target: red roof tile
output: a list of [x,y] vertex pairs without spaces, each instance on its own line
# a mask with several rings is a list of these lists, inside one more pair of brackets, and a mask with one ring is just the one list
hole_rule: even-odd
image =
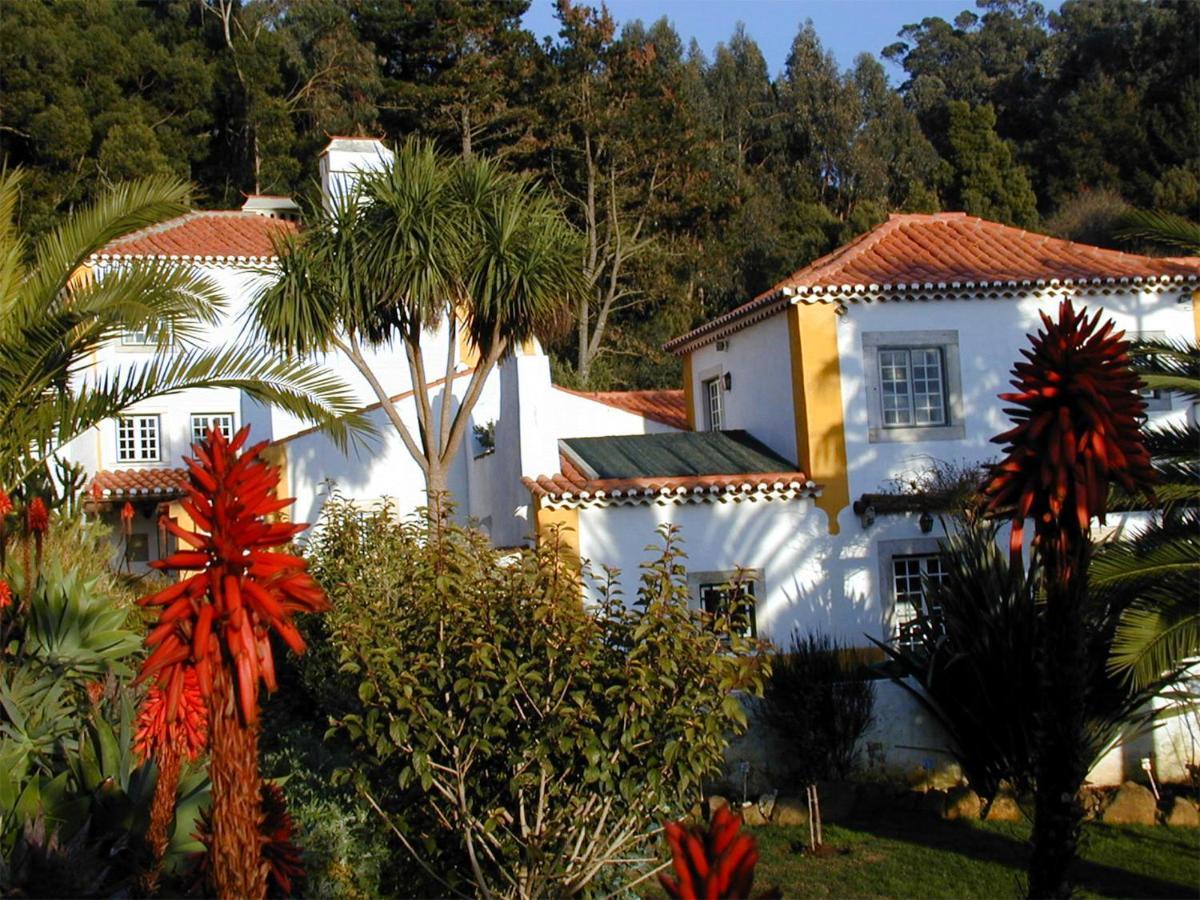
[[889,220],[830,254],[808,264],[751,301],[665,344],[667,349],[676,349],[776,302],[789,291],[821,297],[861,288],[901,293],[929,286],[964,288],[1013,283],[1098,282],[1109,280],[1194,281],[1200,276],[1200,257],[1157,258],[1141,256],[1080,244],[993,222],[959,212],[930,214],[893,214]]
[[182,468],[148,468],[144,469],[105,470],[97,471],[92,482],[99,488],[104,499],[123,499],[144,496],[150,496],[162,498],[182,496],[188,480],[187,470]]
[[814,494],[819,490],[802,471],[789,472],[648,477],[620,479],[589,479],[564,455],[560,455],[560,474],[522,479],[534,497],[557,501],[651,502],[658,498],[702,499],[707,495],[759,495],[792,491]]
[[555,385],[558,390],[611,406],[678,429],[687,430],[688,426],[683,390],[652,390],[589,392],[579,391]]
[[128,235],[108,245],[98,257],[180,257],[203,258],[209,257],[266,259],[275,257],[273,238],[279,234],[295,232],[298,227],[295,222],[239,211],[196,211]]

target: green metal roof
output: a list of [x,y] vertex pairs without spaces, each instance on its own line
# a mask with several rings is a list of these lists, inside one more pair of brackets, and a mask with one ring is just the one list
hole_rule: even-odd
[[780,456],[743,430],[705,432],[683,432],[565,439],[561,442],[569,459],[576,465],[580,463],[592,471],[583,474],[597,479],[615,479],[704,475],[726,475],[798,471],[796,465]]

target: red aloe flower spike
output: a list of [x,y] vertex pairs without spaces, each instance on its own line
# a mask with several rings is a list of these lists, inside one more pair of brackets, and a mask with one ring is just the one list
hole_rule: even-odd
[[11,587],[5,580],[0,580],[0,611],[6,608],[13,604],[13,595]]
[[258,458],[266,443],[242,451],[249,433],[244,427],[231,442],[215,429],[193,448],[196,458],[185,460],[189,472],[188,497],[181,505],[197,529],[190,533],[171,520],[161,520],[161,528],[177,537],[185,547],[153,567],[194,573],[138,603],[160,609],[158,621],[145,640],[151,650],[138,679],[154,678],[164,697],[165,722],[174,722],[183,698],[183,673],[192,671],[209,710],[211,751],[209,770],[213,785],[211,874],[219,896],[261,897],[266,888],[262,838],[257,829],[263,807],[257,763],[257,726],[260,680],[270,692],[277,687],[269,634],[273,630],[297,653],[305,649],[291,618],[297,612],[318,612],[329,606],[324,594],[308,574],[303,559],[276,550],[308,526],[269,522],[266,518],[293,502],[274,497],[280,476],[278,470]]
[[131,535],[132,531],[132,523],[134,518],[135,512],[134,508],[130,502],[126,501],[122,508],[120,516],[122,521],[123,532],[127,536]]
[[41,535],[47,532],[49,528],[49,517],[47,509],[41,497],[34,497],[27,507],[27,520],[28,530],[35,535]]
[[680,823],[667,823],[664,828],[673,861],[674,879],[664,873],[659,875],[660,883],[668,895],[679,900],[706,900],[710,897],[737,900],[748,898],[752,889],[758,853],[754,837],[740,833],[741,820],[724,807],[714,813],[707,829],[700,826],[685,826]]
[[182,673],[180,694],[170,716],[167,692],[158,684],[152,684],[139,708],[134,746],[135,751],[142,760],[160,757],[164,751],[173,751],[190,760],[196,760],[207,746],[208,730],[208,711],[195,668],[189,666],[175,670]]
[[2,489],[0,489],[0,517],[6,516],[12,512],[13,508],[13,504],[8,493]]
[[1104,523],[1110,479],[1118,482],[1128,491],[1150,493],[1155,474],[1139,432],[1146,405],[1139,393],[1141,382],[1128,366],[1127,345],[1110,320],[1100,327],[1100,312],[1088,319],[1085,309],[1077,313],[1069,300],[1062,303],[1056,320],[1042,313],[1043,329],[1031,339],[1032,347],[1021,351],[1028,361],[1016,363],[1012,371],[1014,392],[1000,395],[1015,406],[1004,411],[1012,417],[1015,427],[992,440],[1005,445],[1006,458],[994,467],[985,491],[990,512],[1007,511],[1012,515],[1011,551],[1016,559],[1020,554],[1025,519],[1033,518],[1037,545],[1053,542],[1061,554],[1075,537],[1086,533],[1093,517]]

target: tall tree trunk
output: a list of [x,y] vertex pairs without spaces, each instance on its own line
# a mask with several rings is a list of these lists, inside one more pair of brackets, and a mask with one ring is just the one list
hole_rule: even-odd
[[210,699],[211,757],[209,769],[212,786],[212,842],[209,849],[212,875],[217,895],[223,900],[261,900],[266,894],[268,869],[262,854],[263,841],[259,827],[262,817],[261,786],[257,755],[258,724],[245,725],[241,722],[232,677],[225,665],[214,665]]
[[1071,896],[1073,871],[1084,812],[1077,796],[1087,773],[1089,760],[1084,751],[1088,666],[1083,612],[1086,599],[1086,576],[1090,545],[1084,536],[1062,556],[1054,548],[1047,548],[1047,607],[1039,657],[1041,694],[1039,702],[1034,824],[1029,872],[1029,897],[1034,898],[1065,898]]

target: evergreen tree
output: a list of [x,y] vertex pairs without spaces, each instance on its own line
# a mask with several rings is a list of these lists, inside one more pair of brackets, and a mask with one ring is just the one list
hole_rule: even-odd
[[1036,198],[1023,167],[1014,161],[1012,150],[995,132],[995,111],[988,105],[973,107],[963,101],[950,101],[946,109],[946,138],[944,182],[944,196],[947,208],[963,210],[973,215],[1008,224],[1031,228],[1037,221]]

